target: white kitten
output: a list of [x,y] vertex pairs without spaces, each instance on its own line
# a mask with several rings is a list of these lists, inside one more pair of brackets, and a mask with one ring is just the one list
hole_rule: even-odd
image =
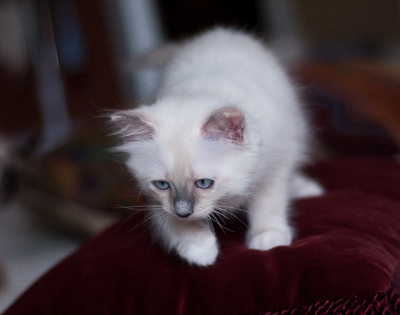
[[162,206],[153,209],[152,219],[160,237],[168,249],[174,250],[189,263],[205,266],[215,263],[219,251],[217,240],[208,223],[243,205],[248,211],[249,230],[247,236],[248,248],[266,250],[281,245],[290,245],[294,234],[288,223],[288,207],[291,197],[317,195],[323,192],[319,185],[302,175],[298,169],[304,161],[308,135],[308,128],[294,88],[271,52],[252,36],[224,28],[217,28],[183,43],[164,69],[160,91],[154,104],[116,113],[111,117],[125,141],[119,149],[128,154],[127,165],[142,185],[143,191]]

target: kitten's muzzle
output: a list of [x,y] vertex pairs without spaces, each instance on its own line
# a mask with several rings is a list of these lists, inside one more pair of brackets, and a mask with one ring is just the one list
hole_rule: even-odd
[[187,198],[183,199],[178,197],[179,198],[174,198],[173,203],[173,212],[177,215],[182,218],[186,218],[190,216],[194,211],[194,202],[193,198]]

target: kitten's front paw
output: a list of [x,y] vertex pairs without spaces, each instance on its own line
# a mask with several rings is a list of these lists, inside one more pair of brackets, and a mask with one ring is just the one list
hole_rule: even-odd
[[216,260],[219,251],[216,237],[212,234],[211,234],[189,241],[184,241],[180,243],[176,249],[179,255],[191,264],[194,264],[200,266],[208,266],[213,264]]
[[286,246],[291,244],[292,237],[290,232],[284,232],[276,230],[270,230],[254,235],[250,235],[248,243],[248,248],[252,249],[263,250],[268,250],[277,246]]

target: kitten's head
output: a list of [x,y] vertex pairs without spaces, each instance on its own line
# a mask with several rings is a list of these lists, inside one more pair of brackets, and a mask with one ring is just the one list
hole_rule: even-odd
[[205,218],[210,215],[219,200],[243,193],[248,183],[246,156],[250,155],[246,144],[245,125],[245,119],[243,113],[234,107],[223,107],[217,110],[201,110],[194,113],[189,109],[197,107],[187,106],[180,107],[172,112],[169,107],[162,104],[156,104],[151,106],[144,106],[134,110],[118,112],[111,117],[125,142],[119,149],[128,154],[127,166],[134,173],[146,194],[159,202],[164,210],[171,215],[191,219]]

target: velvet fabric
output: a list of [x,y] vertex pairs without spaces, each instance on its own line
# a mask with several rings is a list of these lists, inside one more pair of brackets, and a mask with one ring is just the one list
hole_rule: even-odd
[[397,268],[400,261],[400,164],[394,160],[369,158],[340,158],[322,162],[310,168],[309,172],[326,187],[326,194],[322,197],[297,200],[292,206],[292,221],[297,233],[292,246],[275,248],[268,251],[248,250],[244,244],[245,226],[238,221],[229,222],[229,228],[235,232],[217,230],[221,253],[215,265],[205,268],[190,266],[175,255],[164,252],[157,243],[153,242],[146,224],[140,224],[141,215],[137,215],[125,222],[112,227],[100,235],[86,242],[73,254],[61,262],[41,278],[6,311],[4,315],[42,314],[229,314],[399,314],[400,269]]

